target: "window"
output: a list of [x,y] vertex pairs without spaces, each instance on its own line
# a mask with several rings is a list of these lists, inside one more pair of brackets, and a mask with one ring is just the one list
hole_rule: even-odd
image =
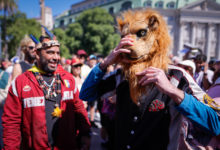
[[112,7],[109,8],[109,13],[112,14],[114,13],[114,8]]
[[128,2],[123,3],[121,7],[121,11],[124,11],[132,8],[132,3],[130,1],[126,1]]
[[163,8],[163,1],[160,1],[156,3],[155,6],[155,7],[159,8]]
[[175,2],[170,2],[167,4],[167,8],[168,8],[172,9],[175,8]]
[[152,1],[150,0],[144,2],[144,7],[152,7]]
[[61,20],[60,22],[60,26],[64,26],[64,20]]
[[69,18],[69,23],[72,23],[72,18]]

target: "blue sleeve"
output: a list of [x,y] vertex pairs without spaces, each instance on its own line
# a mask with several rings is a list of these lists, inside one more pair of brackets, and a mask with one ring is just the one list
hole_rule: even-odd
[[218,114],[210,107],[204,104],[199,101],[194,97],[193,96],[186,93],[184,99],[180,105],[176,106],[177,110],[182,113],[182,114],[188,118],[194,123],[202,127],[208,131],[215,135],[219,135],[220,133],[220,123]]
[[99,66],[100,63],[96,65],[91,71],[84,82],[80,91],[80,96],[79,94],[80,99],[87,101],[92,101],[97,99],[98,98],[98,94],[97,89],[98,84],[101,80],[105,74],[106,73],[102,71],[99,67]]

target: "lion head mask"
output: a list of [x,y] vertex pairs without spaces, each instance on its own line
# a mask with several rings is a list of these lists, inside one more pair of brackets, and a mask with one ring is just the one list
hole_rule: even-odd
[[133,46],[126,46],[127,49],[131,50],[131,54],[122,54],[122,57],[126,57],[129,61],[129,63],[121,64],[126,77],[129,81],[130,93],[132,99],[136,104],[141,95],[147,94],[147,91],[151,85],[144,87],[140,87],[138,84],[138,78],[135,74],[142,71],[146,68],[150,66],[156,67],[162,69],[166,71],[168,67],[170,61],[168,55],[170,47],[171,41],[170,37],[166,23],[161,15],[156,11],[152,10],[148,10],[130,10],[123,12],[121,16],[117,18],[118,26],[119,31],[122,37],[129,35],[134,41]]

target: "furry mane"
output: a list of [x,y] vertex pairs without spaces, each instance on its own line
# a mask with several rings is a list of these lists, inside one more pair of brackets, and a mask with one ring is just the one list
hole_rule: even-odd
[[[138,79],[135,74],[142,71],[146,68],[151,66],[159,68],[167,71],[170,60],[168,56],[169,48],[170,50],[171,40],[166,23],[163,18],[158,12],[151,9],[146,9],[144,10],[129,10],[125,12],[121,16],[117,18],[118,25],[118,29],[122,36],[130,35],[134,40],[134,46],[127,47],[129,48],[134,56],[141,56],[140,59],[133,60],[127,64],[121,64],[124,71],[125,75],[129,82],[131,98],[136,104],[138,100],[148,90],[150,85],[147,87],[138,87]],[[138,33],[143,31],[140,30],[145,30],[145,27],[147,32],[146,36],[138,37]]]

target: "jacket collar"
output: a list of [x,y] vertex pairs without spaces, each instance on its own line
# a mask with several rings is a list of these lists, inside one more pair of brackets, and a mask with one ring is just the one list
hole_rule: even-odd
[[[34,66],[31,68],[25,73],[28,78],[33,82],[38,85],[37,79],[36,78],[32,72],[34,72],[45,73],[45,72],[36,66]],[[63,82],[64,78],[64,76],[67,76],[65,75],[70,73],[66,71],[65,71],[61,65],[59,63],[55,72],[54,71],[55,74],[58,73],[60,74],[61,81]]]

